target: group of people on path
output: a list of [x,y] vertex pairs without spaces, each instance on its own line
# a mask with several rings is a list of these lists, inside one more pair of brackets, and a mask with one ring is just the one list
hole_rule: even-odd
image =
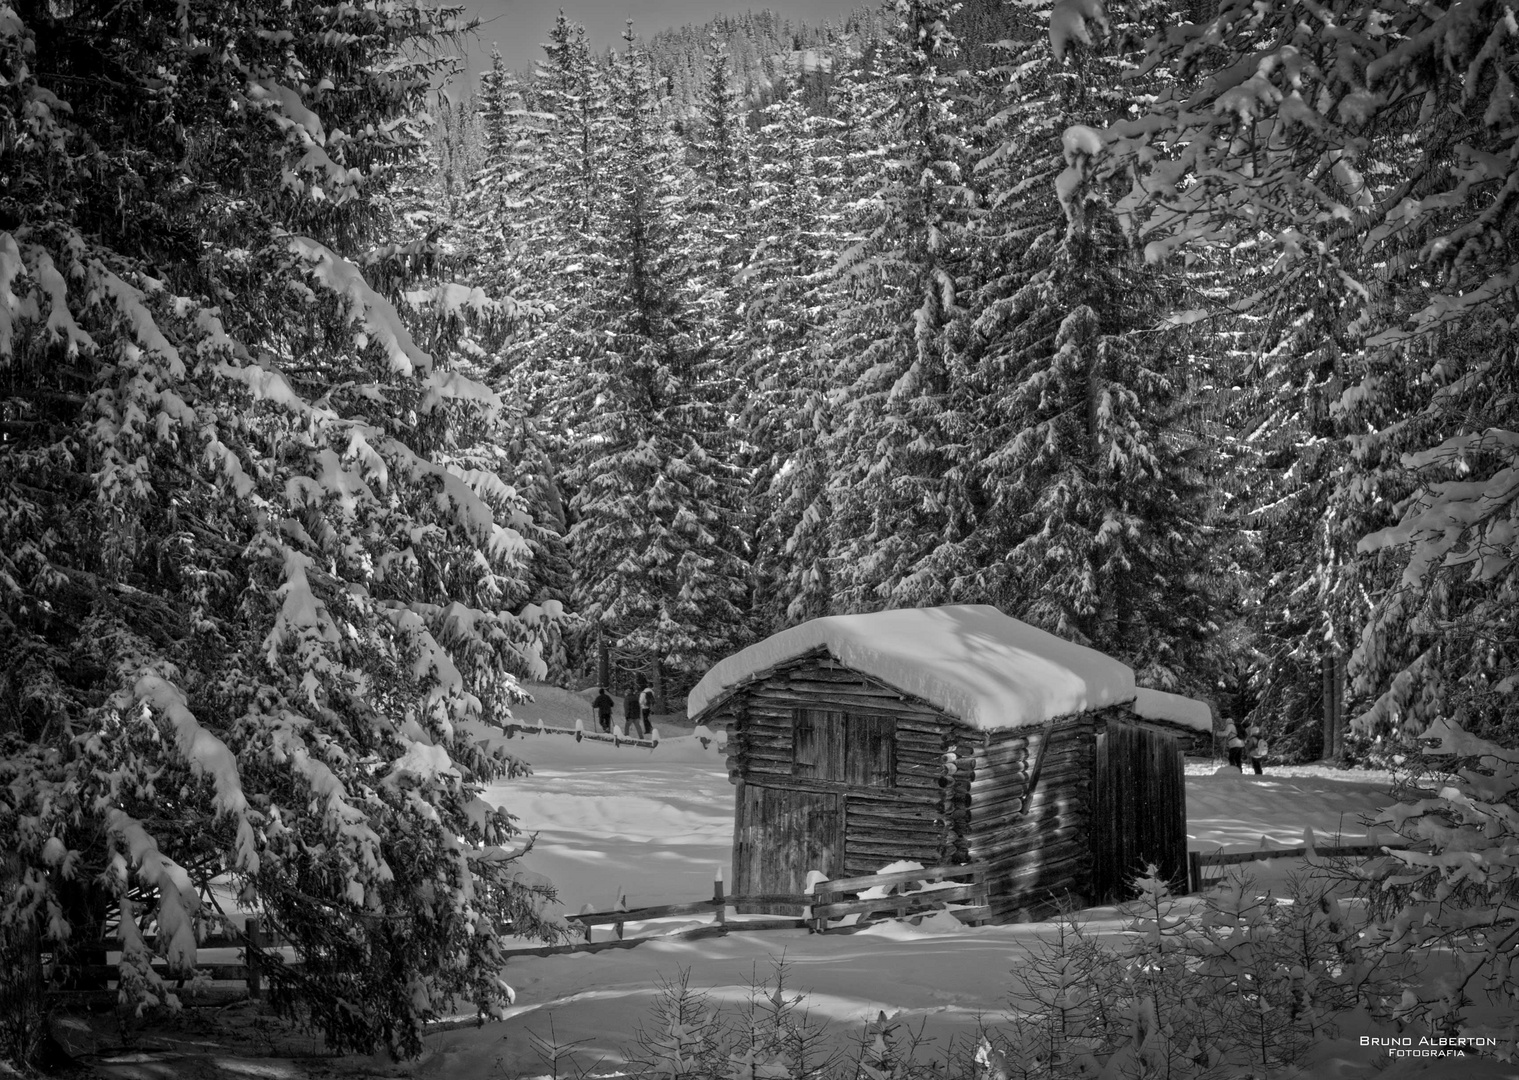
[[[636,737],[647,738],[651,732],[651,714],[654,701],[654,693],[645,680],[640,678],[636,687],[630,690],[624,699],[624,729],[628,737],[635,737],[634,732],[642,730]],[[600,731],[609,733],[612,729],[612,715],[616,703],[605,687],[598,687],[597,695],[591,703]]]
[[1263,761],[1268,752],[1268,744],[1259,727],[1252,724],[1247,730],[1246,736],[1242,738],[1233,722],[1227,722],[1223,737],[1226,744],[1229,764],[1243,773],[1244,757],[1249,757],[1255,775],[1263,775]]

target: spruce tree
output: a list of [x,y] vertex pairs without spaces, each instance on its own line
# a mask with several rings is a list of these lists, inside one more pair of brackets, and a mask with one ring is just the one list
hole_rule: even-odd
[[[1308,573],[1282,567],[1277,600],[1291,600],[1284,645],[1321,664],[1350,643],[1368,600],[1372,609],[1352,658],[1352,679],[1368,732],[1415,731],[1428,719],[1468,704],[1511,717],[1513,654],[1491,616],[1512,593],[1511,493],[1505,488],[1509,342],[1501,332],[1509,320],[1506,191],[1510,178],[1513,37],[1498,8],[1406,9],[1337,2],[1306,22],[1290,4],[1230,3],[1211,17],[1152,40],[1146,67],[1173,66],[1190,77],[1159,94],[1148,115],[1112,125],[1109,160],[1136,178],[1134,203],[1149,208],[1152,255],[1225,247],[1261,267],[1234,302],[1236,309],[1276,314],[1276,330],[1259,345],[1263,367],[1288,378],[1260,386],[1260,398],[1278,401],[1256,430],[1282,447],[1265,465],[1281,478],[1267,490],[1277,505],[1294,504],[1285,534]],[[1267,705],[1277,718],[1296,723],[1315,693]],[[1284,685],[1318,682],[1280,663]],[[1304,523],[1317,520],[1328,526],[1306,537]]]
[[571,544],[578,610],[593,624],[604,646],[659,677],[664,664],[681,671],[700,672],[726,651],[739,620],[747,566],[741,537],[728,510],[735,502],[727,492],[736,480],[726,456],[726,419],[706,392],[709,375],[685,289],[689,268],[681,262],[673,188],[679,164],[671,136],[660,122],[649,63],[630,29],[611,73],[615,141],[604,161],[607,196],[597,223],[595,277],[588,285],[586,308],[594,351],[586,357],[576,392]]
[[1064,39],[1055,20],[1052,47],[1035,37],[1033,26],[1014,48],[1003,108],[986,128],[994,143],[982,166],[992,210],[980,220],[993,273],[983,287],[967,346],[977,358],[972,411],[982,515],[970,543],[979,588],[987,598],[1035,624],[1124,658],[1149,685],[1170,686],[1196,678],[1197,649],[1207,625],[1202,539],[1203,495],[1189,448],[1172,429],[1187,383],[1176,341],[1155,329],[1165,312],[1169,283],[1141,263],[1102,178],[1103,143],[1096,125],[1125,111],[1127,96],[1117,65],[1090,30],[1091,45]]
[[751,502],[757,509],[754,531],[757,618],[761,627],[773,630],[794,622],[828,613],[832,598],[832,573],[827,552],[829,506],[824,438],[829,430],[828,378],[818,354],[828,330],[829,312],[825,289],[833,241],[825,229],[825,202],[838,187],[837,162],[825,140],[826,118],[808,115],[795,88],[783,82],[781,97],[766,109],[756,143],[757,166],[752,210],[754,247],[740,275],[748,350],[742,381],[746,393],[737,413],[749,459]]
[[951,404],[953,387],[963,378],[960,359],[945,333],[963,304],[968,219],[973,206],[963,121],[954,108],[960,82],[953,64],[958,46],[947,24],[955,5],[937,0],[903,0],[895,6],[896,22],[884,56],[881,89],[889,104],[882,122],[886,141],[884,183],[870,198],[856,202],[851,245],[842,260],[838,289],[840,309],[827,346],[838,367],[840,412],[829,451],[835,463],[830,485],[836,495],[830,528],[841,576],[836,581],[836,603],[848,610],[944,602],[962,595],[953,555],[970,522],[964,494],[964,439]]
[[294,945],[300,964],[266,961],[275,1004],[311,1021],[335,1047],[418,1052],[423,1024],[464,1001],[497,1016],[511,999],[497,927],[553,936],[538,907],[551,890],[516,869],[526,845],[510,815],[482,801],[484,785],[524,770],[490,736],[520,695],[517,678],[543,674],[538,625],[510,610],[525,556],[515,495],[486,467],[502,404],[433,325],[426,350],[401,310],[406,285],[439,285],[431,227],[408,219],[405,171],[428,144],[422,105],[435,76],[443,16],[419,8],[397,18],[366,6],[186,2],[173,9],[79,2],[64,15],[39,4],[0,13],[7,185],[0,192],[0,534],[0,842],[7,854],[4,930],[38,926],[67,968],[110,915],[119,918],[121,995],[132,1005],[176,1004],[172,980],[195,962],[197,919],[220,920],[213,880],[231,882],[241,905]]

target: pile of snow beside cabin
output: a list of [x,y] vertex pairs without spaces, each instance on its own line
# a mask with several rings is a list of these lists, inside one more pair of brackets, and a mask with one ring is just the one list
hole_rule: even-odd
[[[631,950],[512,960],[506,973],[518,996],[506,1022],[429,1036],[427,1058],[407,1068],[417,1078],[538,1077],[556,1072],[541,1053],[549,1041],[565,1049],[557,1074],[612,1075],[621,1071],[663,983],[683,977],[716,1001],[741,1006],[754,979],[770,979],[777,959],[786,960],[788,992],[806,993],[811,1016],[854,1038],[882,1010],[923,1031],[940,1047],[1004,1013],[1012,984],[1011,969],[1054,930],[1049,923],[970,928],[939,915],[917,925],[885,923],[853,935],[815,935],[800,931],[736,932],[720,938],[647,942]],[[721,752],[688,737],[669,738],[652,750],[583,743],[565,737],[525,735],[516,749],[534,763],[534,776],[497,786],[490,795],[537,829],[537,846],[524,861],[554,882],[568,911],[610,909],[623,897],[630,908],[708,898],[715,870],[729,866],[733,797]],[[1300,844],[1305,826],[1348,844],[1368,840],[1362,817],[1387,805],[1388,776],[1312,766],[1271,769],[1260,779],[1207,763],[1188,763],[1189,838],[1192,848],[1233,850]],[[1351,1018],[1340,1038],[1315,1047],[1299,1077],[1513,1077],[1514,1068],[1475,1058],[1394,1060],[1384,1048],[1360,1046],[1359,1039],[1399,1034]],[[1274,860],[1251,865],[1258,889],[1279,891],[1299,860]],[[1095,930],[1117,935],[1123,922],[1115,909],[1102,908],[1083,915]],[[661,924],[668,930],[704,921],[678,918]]]

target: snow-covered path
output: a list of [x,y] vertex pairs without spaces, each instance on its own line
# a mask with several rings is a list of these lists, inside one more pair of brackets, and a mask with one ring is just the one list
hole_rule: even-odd
[[[774,980],[773,965],[784,957],[788,991],[806,991],[811,1014],[849,1035],[879,1012],[897,1013],[943,1045],[1005,1009],[1013,969],[1049,930],[1049,924],[971,928],[940,915],[917,927],[887,923],[854,935],[812,935],[803,931],[737,932],[721,938],[648,942],[632,950],[513,960],[506,974],[519,996],[506,1023],[445,1033],[429,1038],[430,1056],[411,1070],[418,1076],[454,1079],[548,1075],[553,1070],[532,1037],[573,1048],[573,1065],[561,1060],[558,1074],[580,1067],[615,1073],[662,982],[681,978],[736,1006],[746,999],[753,981]],[[733,800],[722,755],[687,738],[668,739],[653,751],[575,742],[565,737],[529,736],[518,749],[535,765],[535,776],[497,786],[491,795],[538,832],[538,845],[526,862],[556,883],[567,910],[610,908],[621,891],[633,907],[709,897],[714,869],[728,864]],[[1187,780],[1192,847],[1237,849],[1300,843],[1305,827],[1352,842],[1366,842],[1361,817],[1387,804],[1387,779],[1318,768],[1273,770],[1261,779],[1192,766]],[[1361,1077],[1390,1062],[1336,1048],[1313,1071],[1314,1076]],[[1260,886],[1270,888],[1291,870],[1292,860],[1250,864]],[[1121,921],[1113,909],[1094,909],[1081,916],[1097,932],[1117,932]],[[1412,1073],[1404,1061],[1393,1076],[1441,1076],[1425,1061]],[[1507,1075],[1463,1062],[1460,1076]]]
[[[551,878],[569,910],[578,912],[587,902],[595,909],[611,909],[621,886],[631,907],[709,898],[716,866],[728,864],[732,833],[732,792],[721,755],[714,750],[703,753],[692,738],[670,740],[654,750],[575,742],[563,736],[526,736],[522,740],[528,754],[547,758],[530,778],[498,785],[489,797],[517,816],[524,827],[537,834],[536,849],[525,859],[526,866]],[[593,761],[561,760],[573,754]]]

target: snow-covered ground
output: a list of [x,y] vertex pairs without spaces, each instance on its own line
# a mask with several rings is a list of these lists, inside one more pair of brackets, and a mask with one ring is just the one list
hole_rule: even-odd
[[[431,1035],[428,1056],[409,1070],[417,1077],[458,1079],[616,1072],[662,982],[684,977],[719,1000],[739,1003],[785,959],[788,991],[807,992],[811,1014],[852,1035],[882,1010],[918,1026],[942,1045],[1006,1009],[1012,969],[1049,928],[1047,924],[968,928],[941,914],[918,926],[886,923],[854,935],[814,935],[801,931],[736,932],[720,938],[650,942],[629,950],[512,960],[506,974],[519,996],[506,1022]],[[526,859],[529,868],[554,880],[567,910],[611,908],[620,894],[633,907],[709,898],[715,870],[729,863],[733,800],[723,757],[688,737],[670,738],[653,750],[580,743],[563,736],[526,736],[519,750],[535,767],[535,776],[495,787],[491,795],[537,833],[537,846]],[[1198,764],[1188,767],[1189,826],[1193,848],[1233,850],[1300,843],[1305,828],[1346,843],[1367,841],[1363,816],[1387,804],[1387,778],[1315,767],[1270,770],[1261,779]],[[1390,1033],[1364,1030],[1316,1050],[1309,1077],[1514,1076],[1512,1068],[1475,1059],[1392,1061],[1383,1050],[1361,1048],[1355,1037]],[[1264,891],[1283,880],[1295,860],[1251,863],[1252,875]],[[1082,916],[1094,929],[1117,932],[1121,919],[1114,909],[1093,909]],[[569,1049],[555,1068],[542,1055],[546,1041]]]

